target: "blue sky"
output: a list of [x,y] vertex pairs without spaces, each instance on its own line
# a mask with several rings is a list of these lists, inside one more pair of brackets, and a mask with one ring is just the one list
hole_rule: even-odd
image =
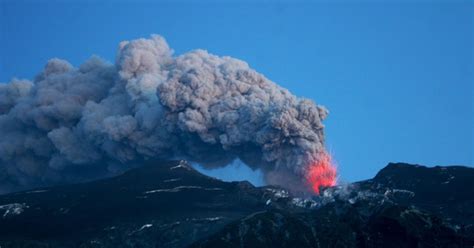
[[[369,178],[390,161],[399,161],[429,165],[473,164],[474,143],[474,80],[473,65],[474,5],[472,1],[364,1],[272,2],[268,1],[211,3],[192,4],[181,1],[173,3],[144,1],[94,4],[90,1],[26,1],[0,0],[0,82],[8,82],[12,77],[31,78],[40,71],[49,58],[56,57],[65,59],[77,66],[94,54],[113,62],[119,41],[147,37],[153,33],[163,35],[178,54],[200,47],[218,55],[227,55],[247,61],[253,68],[298,96],[309,98],[328,107],[331,112],[326,122],[327,144],[339,165],[341,181],[352,181]],[[227,179],[246,178],[257,183],[259,175],[237,165],[210,173]]]

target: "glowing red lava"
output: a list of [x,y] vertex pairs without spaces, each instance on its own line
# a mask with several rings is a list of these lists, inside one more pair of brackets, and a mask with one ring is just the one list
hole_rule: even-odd
[[309,166],[309,171],[307,177],[308,182],[311,187],[316,194],[320,195],[320,187],[327,187],[336,185],[337,177],[337,170],[334,164],[333,164],[331,156],[325,152],[320,155],[320,160]]

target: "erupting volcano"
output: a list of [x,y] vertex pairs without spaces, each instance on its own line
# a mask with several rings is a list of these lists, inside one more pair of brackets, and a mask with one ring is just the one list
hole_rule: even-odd
[[[308,161],[319,161],[319,153],[324,153],[324,122],[329,112],[325,107],[308,99],[297,97],[251,68],[246,62],[226,56],[220,57],[199,49],[176,56],[163,37],[153,34],[151,38],[124,41],[119,44],[115,65],[94,57],[76,68],[68,62],[57,58],[49,60],[44,69],[33,81],[13,79],[9,84],[0,84],[0,193],[50,186],[60,183],[76,183],[98,178],[113,176],[140,165],[142,161],[153,160],[185,159],[199,164],[208,169],[227,166],[232,161],[239,159],[257,169],[261,167],[267,184],[290,188],[301,188],[306,180],[301,176],[307,174]],[[320,165],[315,164],[310,177],[314,189],[333,184],[336,171],[323,161]]]
[[320,155],[320,159],[309,167],[307,178],[309,184],[314,192],[319,195],[321,187],[326,187],[335,186],[337,179],[337,171],[336,167],[333,163],[331,155],[326,152],[324,152]]

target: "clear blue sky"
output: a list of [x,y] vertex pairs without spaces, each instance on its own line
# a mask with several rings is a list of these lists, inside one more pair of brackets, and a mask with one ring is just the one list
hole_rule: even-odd
[[[78,65],[94,53],[113,62],[119,41],[148,36],[153,33],[162,34],[178,54],[200,47],[218,55],[227,55],[247,61],[253,68],[297,95],[309,98],[328,107],[331,112],[326,122],[327,144],[339,164],[340,177],[344,182],[370,178],[390,161],[399,161],[429,165],[473,164],[474,120],[473,64],[474,6],[473,1],[383,1],[366,1],[362,3],[354,1],[281,3],[259,2],[235,2],[198,4],[144,1],[94,4],[90,1],[42,1],[0,0],[0,82],[8,82],[12,77],[31,78],[40,71],[49,58],[60,57]],[[256,182],[255,175],[237,165],[233,168],[213,173],[225,178],[247,177]]]

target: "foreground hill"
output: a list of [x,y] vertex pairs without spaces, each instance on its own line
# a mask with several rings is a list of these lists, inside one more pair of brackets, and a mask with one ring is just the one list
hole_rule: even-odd
[[184,161],[156,162],[128,172],[120,176],[88,183],[38,189],[0,196],[0,246],[5,247],[235,247],[473,247],[474,241],[474,169],[460,166],[427,168],[422,166],[403,164],[390,164],[379,172],[374,179],[325,189],[320,197],[306,199],[294,197],[285,190],[274,187],[255,187],[247,182],[225,182],[200,174]]

